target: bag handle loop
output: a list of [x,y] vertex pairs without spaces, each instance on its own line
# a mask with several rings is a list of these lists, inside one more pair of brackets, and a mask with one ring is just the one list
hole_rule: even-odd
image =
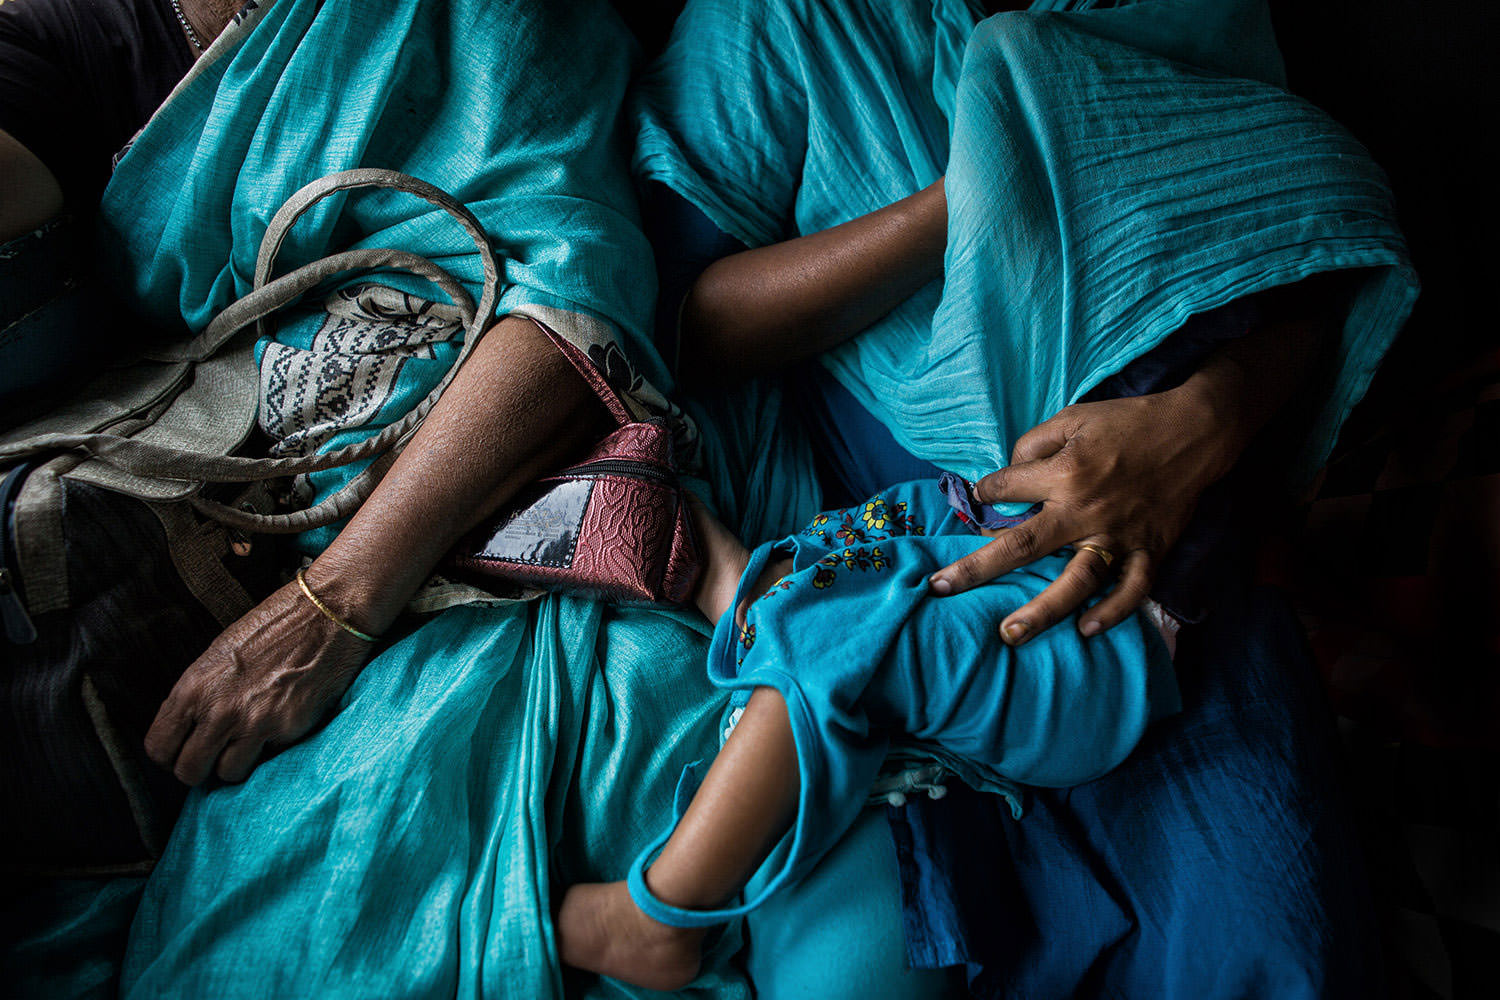
[[[190,482],[246,482],[335,468],[399,449],[421,424],[488,327],[499,301],[500,265],[479,222],[465,206],[434,185],[386,168],[359,168],[325,176],[296,191],[274,215],[261,242],[251,292],[224,309],[173,360],[204,361],[253,324],[261,334],[267,333],[266,318],[338,273],[391,267],[407,271],[433,282],[449,296],[465,324],[464,342],[457,357],[438,384],[405,416],[369,438],[325,453],[281,458],[258,458],[191,453],[150,442],[107,434],[47,435],[31,441],[32,449],[81,449],[96,458],[133,475]],[[365,187],[379,187],[412,194],[449,213],[473,240],[483,268],[483,284],[478,305],[447,270],[422,256],[401,250],[373,248],[344,251],[303,266],[270,281],[275,258],[295,222],[316,203],[333,194]],[[303,531],[346,518],[366,499],[390,464],[384,461],[373,464],[334,494],[306,510],[270,515],[254,514],[196,496],[192,502],[200,511],[230,526],[271,533]]]

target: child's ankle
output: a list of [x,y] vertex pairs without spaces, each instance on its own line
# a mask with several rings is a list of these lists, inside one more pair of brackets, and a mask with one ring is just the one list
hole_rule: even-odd
[[770,591],[773,586],[792,571],[793,561],[791,555],[779,555],[768,561],[751,588],[745,600],[736,610],[737,623],[743,626],[750,605]]
[[654,990],[677,990],[697,977],[701,963],[700,949],[705,930],[673,927],[651,919],[633,903],[623,882],[607,884],[582,884],[568,889],[556,918],[560,959],[567,965],[619,979]]
[[708,619],[716,622],[731,605],[742,575],[749,561],[750,552],[728,529],[715,519],[699,504],[695,504],[693,510],[694,520],[702,545],[704,565],[693,600]]

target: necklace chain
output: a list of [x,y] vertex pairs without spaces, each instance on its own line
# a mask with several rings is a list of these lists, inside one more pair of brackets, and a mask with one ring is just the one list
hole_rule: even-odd
[[200,53],[205,50],[205,46],[185,15],[179,0],[169,0],[177,19],[194,48]]

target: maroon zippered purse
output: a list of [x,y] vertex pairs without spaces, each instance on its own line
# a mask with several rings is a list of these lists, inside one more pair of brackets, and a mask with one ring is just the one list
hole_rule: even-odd
[[585,380],[619,425],[578,463],[537,481],[494,517],[473,532],[454,551],[448,562],[462,571],[546,589],[576,591],[612,600],[679,605],[689,600],[701,570],[701,552],[679,480],[671,427],[662,419],[635,420],[616,391],[582,351],[546,325],[532,319]]

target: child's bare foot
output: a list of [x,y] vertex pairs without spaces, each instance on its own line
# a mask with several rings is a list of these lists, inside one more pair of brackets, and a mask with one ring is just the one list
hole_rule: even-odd
[[646,916],[631,899],[625,881],[605,884],[577,884],[566,890],[556,921],[559,955],[565,964],[654,990],[675,990],[684,987],[699,975],[703,929],[679,928],[661,924]]
[[744,625],[750,604],[766,594],[770,589],[792,570],[793,560],[789,555],[768,560],[746,598],[736,610],[737,622],[740,626]]
[[[749,561],[750,552],[731,531],[709,513],[700,500],[689,494],[694,523],[703,544],[705,566],[693,599],[710,621],[717,622],[731,605]],[[769,561],[752,589],[746,603],[737,609],[738,622],[743,624],[748,603],[758,598],[792,569],[791,557],[782,557]]]
[[705,563],[694,598],[695,603],[711,622],[716,622],[730,606],[742,575],[749,561],[750,552],[736,536],[716,518],[711,515],[701,502],[689,492],[688,497],[694,524],[702,544]]

